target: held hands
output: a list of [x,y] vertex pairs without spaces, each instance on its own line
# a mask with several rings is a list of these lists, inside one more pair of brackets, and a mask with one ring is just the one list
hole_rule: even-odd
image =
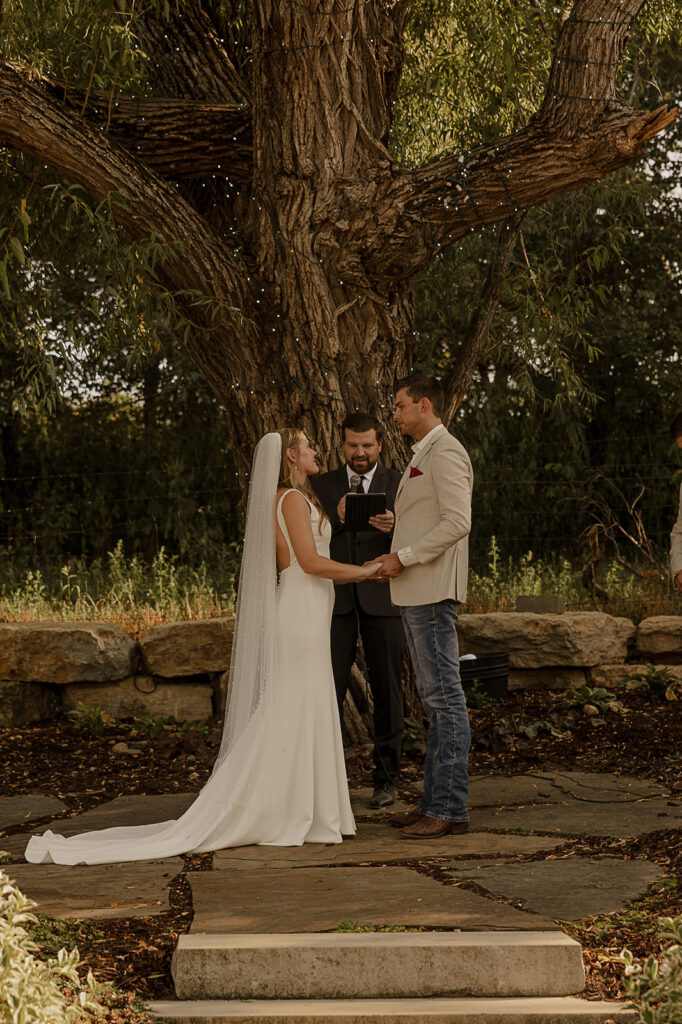
[[374,580],[378,580],[381,574],[382,568],[381,563],[374,561],[365,562],[362,567],[358,567],[359,581]]
[[380,569],[379,574],[373,578],[380,582],[383,582],[389,579],[395,578],[403,572],[404,568],[396,553],[390,553],[375,560],[374,563],[366,563],[370,565],[374,564],[378,565]]

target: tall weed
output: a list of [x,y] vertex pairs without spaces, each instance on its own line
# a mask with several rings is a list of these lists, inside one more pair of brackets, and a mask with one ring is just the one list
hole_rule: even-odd
[[[92,560],[74,558],[65,563],[39,569],[14,560],[7,549],[0,554],[0,621],[39,620],[91,620],[115,622],[137,639],[159,623],[231,614],[234,606],[235,583],[241,552],[238,543],[214,547],[212,561],[191,565],[161,548],[150,564],[137,556],[127,557],[120,543],[104,557]],[[594,610],[594,601],[581,582],[581,571],[564,558],[546,562],[529,552],[516,562],[501,557],[495,537],[491,539],[486,571],[470,570],[466,613],[514,610],[517,595],[549,594],[563,596],[568,610]],[[636,576],[614,562],[605,568],[600,581],[610,598],[603,609],[612,614],[627,616],[635,621],[656,614],[682,614],[682,597],[653,573]]]

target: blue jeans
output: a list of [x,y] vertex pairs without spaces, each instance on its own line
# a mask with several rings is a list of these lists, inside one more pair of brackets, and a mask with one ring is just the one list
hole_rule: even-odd
[[424,778],[424,792],[419,807],[420,813],[448,822],[464,822],[469,820],[466,802],[468,794],[468,756],[471,738],[468,713],[460,676],[458,643],[455,625],[460,605],[456,600],[445,601],[419,606],[405,606],[400,609],[411,658],[415,670],[417,691],[429,722]]

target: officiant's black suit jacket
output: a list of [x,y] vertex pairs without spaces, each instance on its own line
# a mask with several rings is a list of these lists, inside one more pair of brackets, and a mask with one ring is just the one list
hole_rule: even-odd
[[[309,478],[311,484],[330,519],[332,530],[330,557],[336,561],[360,565],[369,560],[390,552],[392,533],[386,534],[374,529],[358,532],[348,530],[338,517],[337,508],[340,499],[350,491],[347,471],[345,465],[338,469]],[[334,615],[345,614],[354,610],[354,594],[362,610],[369,615],[400,617],[400,610],[390,602],[390,584],[368,581],[357,584],[335,584],[335,595]],[[386,492],[386,508],[393,512],[396,494],[401,478],[401,473],[378,464],[369,488],[370,493]]]

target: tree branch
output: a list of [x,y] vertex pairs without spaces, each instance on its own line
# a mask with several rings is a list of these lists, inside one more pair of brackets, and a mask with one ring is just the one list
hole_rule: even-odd
[[256,299],[245,273],[218,236],[173,187],[152,173],[131,155],[111,142],[104,133],[93,130],[78,115],[51,103],[43,91],[28,82],[11,67],[0,66],[0,141],[48,165],[71,182],[80,186],[95,202],[112,193],[123,200],[112,204],[113,216],[136,239],[145,239],[154,234],[170,245],[178,243],[178,253],[172,250],[159,268],[159,277],[170,290],[195,291],[218,300],[221,305],[212,309],[191,304],[190,318],[214,332],[217,359],[233,359],[236,365],[244,368],[252,338],[248,340],[242,318],[256,319]]
[[455,364],[445,385],[446,406],[442,421],[448,426],[461,404],[470,386],[474,371],[497,310],[507,268],[520,234],[522,222],[526,213],[522,212],[514,215],[508,224],[499,226],[493,258],[477,306],[459,347]]
[[203,101],[140,97],[93,91],[86,97],[85,91],[43,78],[42,83],[48,93],[78,112],[85,106],[85,117],[88,122],[101,128],[158,174],[173,180],[217,175],[238,182],[250,181],[252,171],[252,145],[251,112],[249,106]]
[[[637,159],[650,139],[667,128],[677,116],[677,110],[661,107],[651,112],[634,110],[616,102],[615,78],[626,38],[644,0],[625,0],[617,7],[612,0],[578,0],[561,29],[544,101],[526,128],[467,154],[455,153],[424,168],[395,177],[384,198],[394,211],[391,236],[369,256],[376,271],[389,280],[409,278],[428,265],[440,249],[485,226],[504,220],[516,212],[539,205],[552,197],[586,185]],[[400,210],[399,223],[395,225],[395,207]]]

